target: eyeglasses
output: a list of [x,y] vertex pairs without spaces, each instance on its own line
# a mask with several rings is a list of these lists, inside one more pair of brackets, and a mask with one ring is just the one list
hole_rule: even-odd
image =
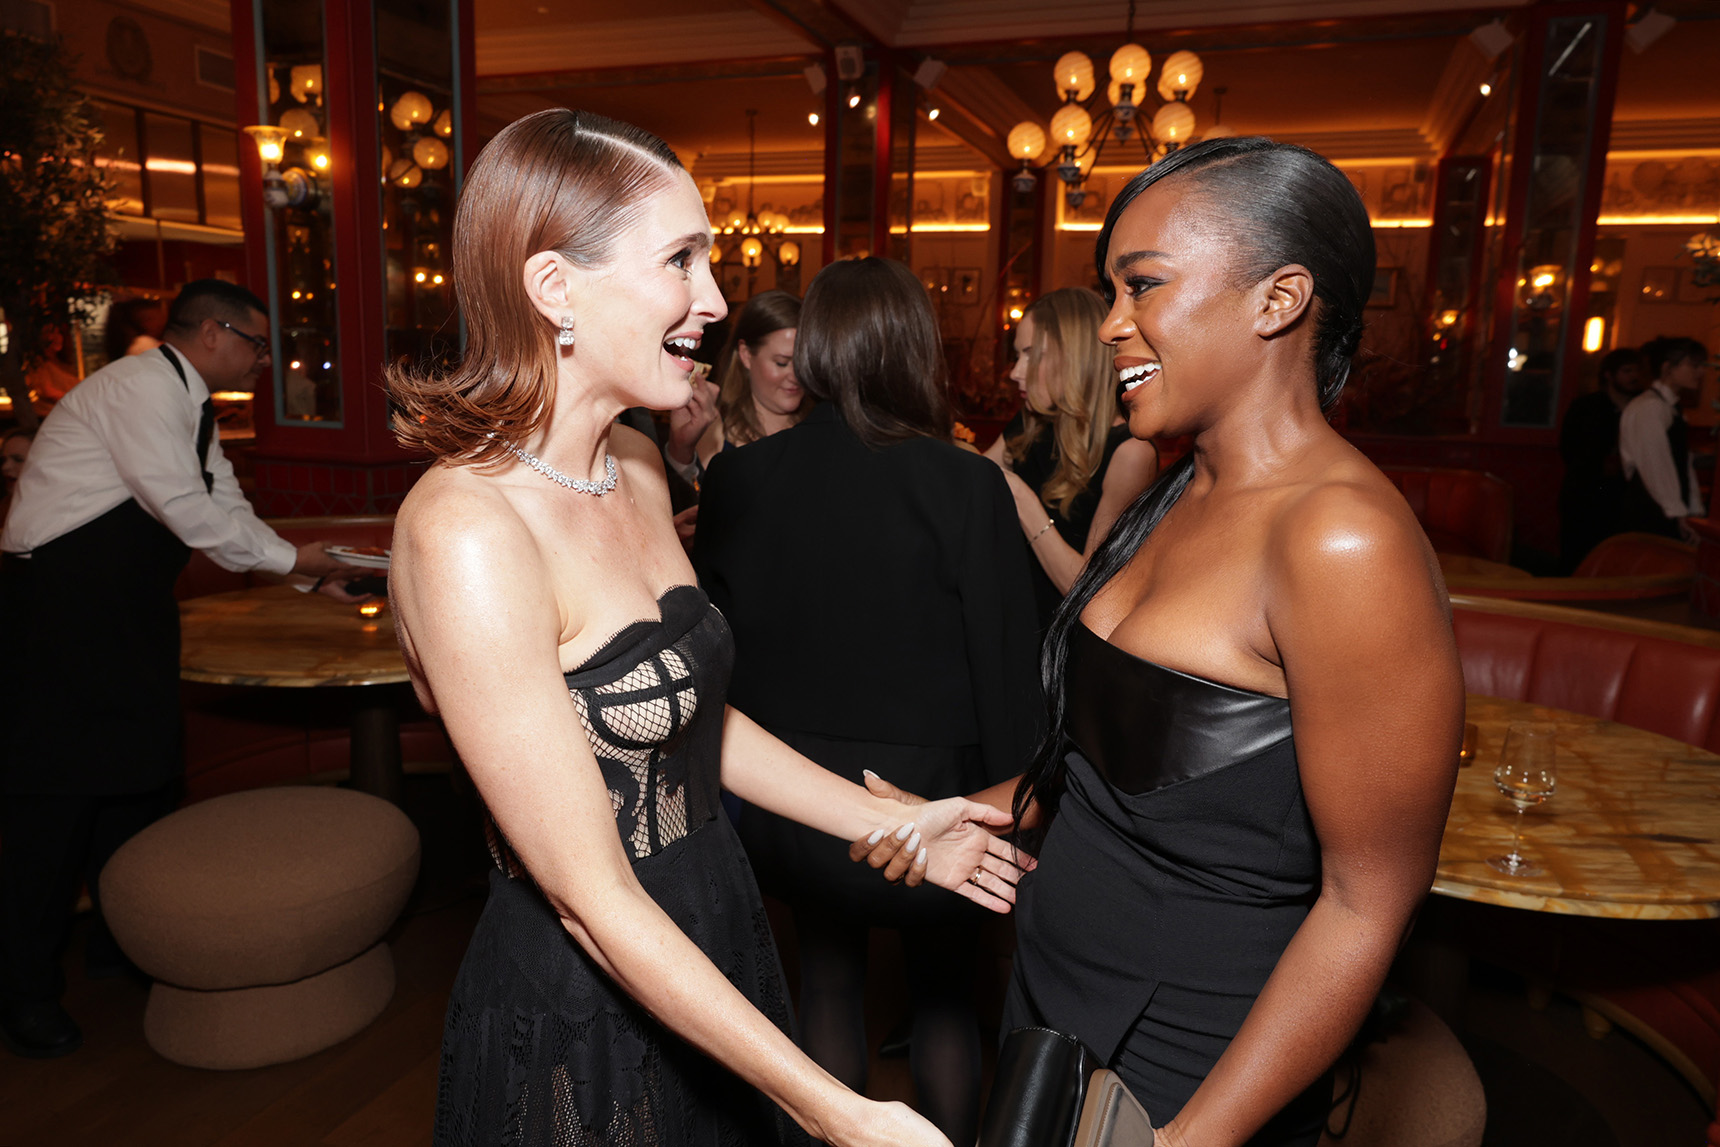
[[271,349],[269,340],[261,336],[250,334],[237,328],[227,321],[221,320],[213,320],[219,325],[252,345],[256,353],[259,357],[270,353]]

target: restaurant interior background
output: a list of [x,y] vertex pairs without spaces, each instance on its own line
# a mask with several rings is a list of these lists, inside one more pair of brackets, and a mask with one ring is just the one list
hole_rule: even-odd
[[[1007,379],[1011,318],[1039,292],[1093,281],[1091,241],[1114,191],[1163,145],[1219,132],[1267,135],[1312,146],[1351,175],[1375,221],[1379,268],[1361,364],[1335,419],[1377,462],[1486,469],[1513,485],[1518,558],[1529,568],[1556,549],[1557,424],[1564,405],[1592,385],[1603,352],[1661,335],[1690,335],[1714,346],[1719,313],[1686,245],[1720,213],[1720,10],[1705,1],[1516,3],[1328,0],[1286,8],[1253,0],[1039,3],[959,0],[642,0],[625,11],[595,0],[378,0],[366,5],[258,0],[18,0],[5,9],[12,24],[57,28],[103,112],[124,289],[163,296],[197,275],[224,274],[258,288],[273,305],[275,369],[254,401],[230,394],[224,424],[265,514],[392,511],[416,471],[390,440],[379,374],[388,360],[458,353],[448,248],[461,170],[492,133],[517,116],[555,104],[599,111],[660,133],[694,174],[719,233],[717,276],[732,305],[774,285],[800,290],[828,260],[870,251],[903,259],[922,275],[936,305],[963,420],[985,435],[1013,412]],[[1073,82],[1092,136],[1063,180],[1054,123],[1070,84],[1053,70],[1072,51],[1093,61]],[[1119,102],[1115,52],[1132,41],[1150,56],[1130,100]],[[1713,375],[1690,415],[1710,464],[1719,384]],[[246,127],[283,128],[283,156],[266,171]],[[93,338],[66,352],[72,370],[100,365]],[[1198,69],[1176,90],[1165,64]]]
[[[1263,134],[1315,148],[1350,175],[1373,216],[1379,267],[1362,356],[1334,421],[1382,467],[1451,467],[1503,477],[1513,503],[1495,557],[1540,574],[1558,548],[1559,420],[1609,349],[1678,334],[1720,349],[1720,1],[1306,0],[634,0],[0,0],[0,24],[63,38],[103,119],[120,295],[169,299],[183,282],[212,275],[244,283],[269,301],[273,366],[254,391],[219,394],[223,446],[265,516],[390,515],[424,465],[394,443],[381,374],[390,361],[456,356],[462,336],[448,251],[462,172],[490,136],[519,115],[561,104],[633,121],[667,139],[704,193],[719,242],[715,273],[732,307],[777,285],[800,292],[830,260],[867,252],[901,258],[923,278],[939,318],[961,419],[984,441],[1014,412],[1009,333],[1022,308],[1048,289],[1094,282],[1092,242],[1112,195],[1160,146],[1221,133]],[[81,1076],[0,1075],[0,1124],[32,1104],[118,1127],[144,1110],[172,1143],[185,1125],[240,1127],[229,1142],[300,1142],[289,1128],[350,1118],[348,1142],[423,1141],[436,1080],[435,1042],[474,899],[409,912],[397,1004],[366,1036],[312,1059],[220,1083],[173,1073],[134,1030],[112,1060],[85,1056]],[[330,688],[263,689],[187,677],[187,768],[197,799],[258,786],[355,777],[383,745],[425,837],[427,901],[488,866],[445,736],[413,703],[401,676],[351,701]],[[1492,1143],[1529,1124],[1559,1143],[1665,1143],[1660,1126],[1710,1123],[1719,1059],[1694,1063],[1680,1046],[1720,1056],[1711,932],[1693,932],[1701,979],[1650,967],[1698,1021],[1649,1048],[1562,1037],[1594,1017],[1541,1024],[1487,981],[1469,1023],[1517,1058],[1472,1053],[1484,1077],[1520,1093],[1519,1111],[1489,1095]],[[1585,707],[1531,695],[1531,677],[1655,713],[1611,719],[1720,752],[1720,634],[1682,660],[1628,646],[1601,614],[1574,639],[1528,607],[1507,626],[1485,598],[1456,612],[1500,697],[1516,674],[1519,702]],[[1705,487],[1713,482],[1720,382],[1713,370],[1687,413]],[[1720,623],[1720,528],[1699,554],[1693,617]],[[101,314],[62,350],[62,369],[83,375],[102,365]],[[78,988],[116,1017],[142,1013],[139,992],[110,982]],[[242,583],[196,561],[181,597],[207,600]],[[1557,639],[1571,663],[1534,676],[1514,659]],[[390,522],[364,517],[343,523],[355,544],[386,546]],[[1635,1138],[1573,1132],[1587,1101]],[[1677,883],[1630,837],[1642,883]],[[1543,929],[1549,913],[1511,910],[1479,919]],[[1660,848],[1709,849],[1695,830],[1652,838]],[[307,541],[328,525],[285,522]]]

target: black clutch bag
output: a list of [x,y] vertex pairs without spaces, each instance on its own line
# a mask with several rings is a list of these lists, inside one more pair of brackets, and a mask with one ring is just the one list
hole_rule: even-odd
[[1148,1117],[1118,1076],[1107,1068],[1075,1037],[1044,1028],[1021,1028],[1010,1032],[1001,1049],[996,1075],[979,1136],[978,1147],[1153,1147],[1153,1133]]

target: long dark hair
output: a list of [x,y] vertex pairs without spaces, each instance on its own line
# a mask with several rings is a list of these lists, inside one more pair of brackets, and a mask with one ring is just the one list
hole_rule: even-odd
[[[1103,295],[1114,305],[1116,292],[1106,263],[1111,236],[1122,214],[1148,187],[1178,174],[1192,180],[1234,237],[1233,273],[1240,284],[1252,285],[1283,266],[1299,263],[1313,275],[1316,302],[1302,321],[1314,322],[1314,373],[1321,409],[1330,409],[1344,386],[1363,331],[1364,304],[1372,288],[1376,250],[1366,210],[1349,180],[1325,159],[1306,149],[1257,137],[1213,139],[1175,152],[1136,175],[1113,201],[1097,239],[1095,259]],[[1165,472],[1124,511],[1055,612],[1043,646],[1041,672],[1048,713],[1046,735],[1013,800],[1018,825],[1030,802],[1037,799],[1045,816],[1053,814],[1065,783],[1065,758],[1070,746],[1064,730],[1064,679],[1070,634],[1090,600],[1128,563],[1188,487],[1195,467],[1192,450]]]
[[915,437],[951,438],[953,415],[947,391],[947,373],[936,320],[923,285],[907,265],[880,257],[836,261],[817,273],[804,299],[794,352],[795,377],[812,395],[835,404],[847,426],[872,450]]

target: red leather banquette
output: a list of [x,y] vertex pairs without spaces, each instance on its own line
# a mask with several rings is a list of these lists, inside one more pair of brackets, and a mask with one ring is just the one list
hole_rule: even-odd
[[[1454,621],[1467,691],[1541,704],[1621,722],[1720,753],[1720,633],[1549,605],[1453,595]],[[1478,953],[1548,979],[1652,1045],[1712,1102],[1720,1079],[1720,921],[1668,922],[1571,918],[1465,905],[1478,910],[1476,927],[1467,930]]]
[[1510,556],[1513,526],[1513,490],[1507,482],[1493,475],[1475,470],[1383,465],[1381,469],[1404,496],[1437,552],[1475,557],[1497,562],[1507,562]]

